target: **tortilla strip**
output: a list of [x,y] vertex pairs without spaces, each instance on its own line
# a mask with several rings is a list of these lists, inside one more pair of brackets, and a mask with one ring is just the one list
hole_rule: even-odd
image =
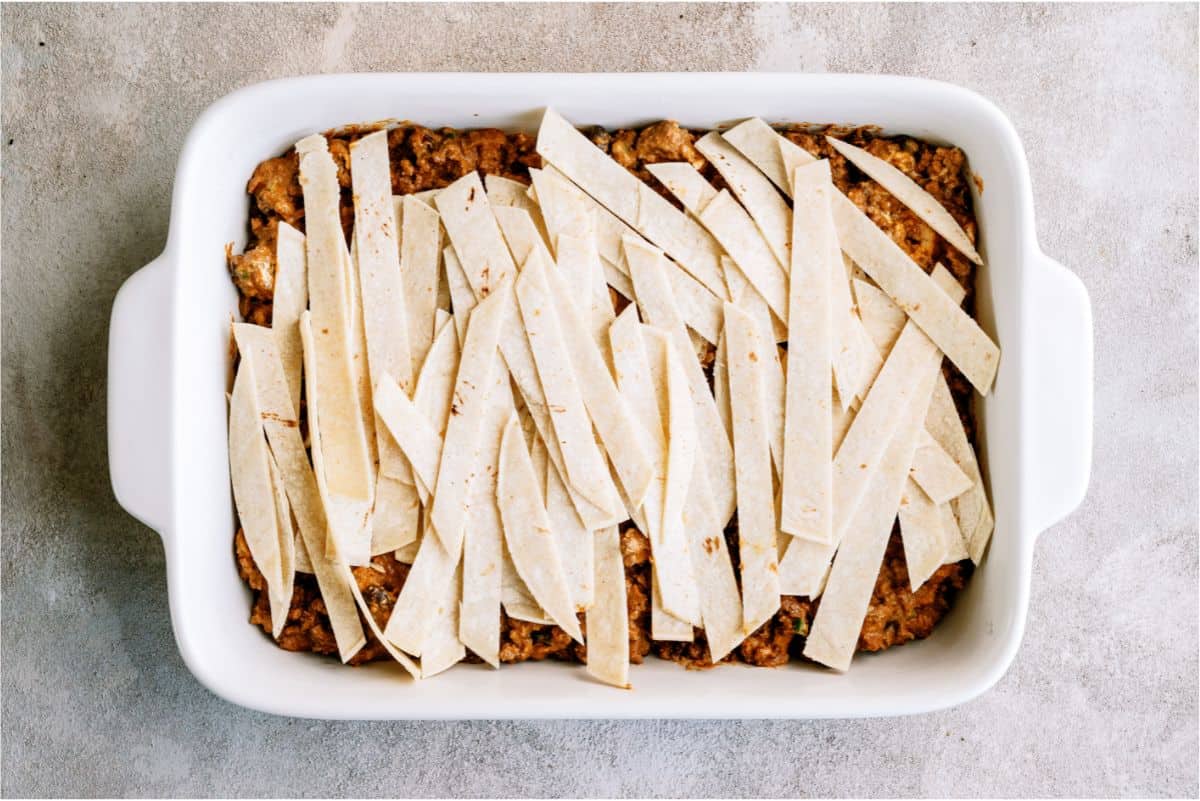
[[587,410],[627,497],[634,506],[640,506],[649,488],[653,475],[651,460],[638,436],[634,417],[618,388],[603,352],[591,337],[583,315],[572,299],[570,289],[559,273],[532,262],[526,264],[526,271],[533,269],[544,278],[549,289],[571,364],[574,369]]
[[[297,526],[294,535],[295,563],[295,572],[301,573],[313,574],[314,570],[306,549],[303,538]],[[282,485],[282,477],[280,480]]]
[[629,689],[629,635],[625,577],[619,530],[615,526],[596,532],[593,537],[595,601],[586,614],[587,642],[587,654],[586,669],[588,673],[603,682],[625,689]]
[[832,137],[826,136],[827,142],[856,167],[898,199],[952,246],[977,265],[983,265],[982,260],[969,237],[947,209],[909,177],[891,164],[860,148]]
[[419,535],[416,540],[398,549],[394,553],[394,557],[399,562],[411,566],[415,560],[417,554],[423,538]]
[[920,326],[981,394],[986,395],[995,377],[999,359],[999,349],[974,319],[967,314],[887,235],[840,193],[834,197],[834,217],[842,247],[859,266]]
[[[262,427],[262,416],[257,404],[253,369],[245,363],[235,379],[230,405],[229,420],[229,463],[234,497],[241,526],[253,560],[266,581],[272,624],[272,635],[277,638],[286,622],[292,594],[284,594],[286,584],[282,562],[280,533],[283,526],[273,486],[271,460]],[[290,537],[290,518],[287,522]]]
[[640,309],[646,322],[667,331],[681,358],[689,383],[697,432],[706,445],[699,457],[710,479],[708,483],[714,494],[711,499],[722,529],[732,515],[736,505],[736,496],[732,447],[702,368],[697,360],[689,357],[691,346],[671,290],[665,279],[667,268],[661,252],[633,239],[625,239],[626,253]]
[[[840,671],[847,670],[852,658],[893,526],[921,422],[925,416],[937,372],[936,367],[924,371],[913,394],[905,402],[903,418],[887,446],[879,469],[873,473],[866,499],[859,506],[853,522],[833,561],[818,610],[812,622],[803,653],[807,657]],[[905,333],[896,347],[902,347]]]
[[949,455],[924,429],[918,439],[918,445],[910,472],[913,479],[931,499],[934,504],[943,504],[961,495],[972,487],[972,481],[957,465]]
[[[785,413],[787,396],[784,364],[773,333],[772,316],[765,301],[727,257],[722,258],[733,304],[753,318],[764,345],[766,359],[762,364],[764,384],[764,397],[768,435],[773,463],[777,473],[781,475],[784,456]],[[728,386],[722,392],[728,396]],[[716,386],[714,382],[714,397],[716,393]],[[729,404],[727,396],[724,403]]]
[[699,214],[700,221],[713,234],[749,281],[766,301],[773,313],[786,323],[788,316],[788,276],[779,266],[754,223],[728,191],[722,189]]
[[[303,549],[303,542],[296,528],[290,505],[287,499],[285,488],[273,455],[268,454],[268,465],[270,474],[272,494],[274,498],[278,527],[278,541],[280,570],[282,583],[278,596],[289,604],[294,590],[294,581],[298,562],[297,551]],[[312,573],[310,563],[308,572]]]
[[547,463],[544,467],[545,484],[544,501],[551,532],[556,542],[571,599],[577,611],[585,611],[593,604],[594,595],[593,533],[582,524],[572,504],[562,479],[552,465]]
[[907,315],[881,290],[865,281],[855,280],[853,283],[856,302],[861,318],[873,342],[881,353],[886,355],[891,349],[908,319]]
[[425,487],[421,503],[428,503],[428,488],[435,486],[442,452],[443,441],[424,414],[390,375],[384,375],[376,386],[374,399],[377,413],[389,430],[412,467],[419,482],[418,487]]
[[335,562],[326,556],[325,545],[327,523],[316,482],[299,430],[275,341],[270,329],[243,323],[234,325],[234,335],[242,360],[242,369],[249,368],[254,380],[263,425],[304,542],[343,662],[348,661],[366,643],[352,594],[337,570]]
[[715,352],[713,366],[713,395],[724,427],[731,443],[733,438],[732,415],[728,377],[727,344],[723,333],[722,333]]
[[988,500],[977,456],[967,436],[948,387],[944,380],[937,382],[924,426],[972,482],[972,486],[963,494],[951,501],[962,537],[965,541],[970,558],[977,564],[981,561],[994,527],[994,518]]
[[351,360],[353,329],[347,288],[351,266],[347,263],[339,210],[340,191],[337,183],[336,168],[323,135],[314,135],[297,142],[296,150],[299,155],[299,180],[304,193],[309,299],[315,330],[321,334],[315,343],[315,380],[325,393],[324,450],[329,469],[327,479],[332,493],[354,500],[369,500],[374,488],[367,439],[363,426],[360,400]]
[[568,234],[560,234],[556,241],[555,249],[558,269],[562,274],[573,298],[579,299],[577,304],[581,317],[586,320],[593,339],[606,357],[608,353],[607,332],[615,317],[612,301],[606,285],[600,257],[595,246],[594,236],[578,237]]
[[945,561],[947,553],[947,540],[945,536],[940,508],[909,476],[904,483],[898,514],[906,563],[912,592],[916,592]]
[[468,507],[469,486],[480,457],[480,438],[487,398],[487,388],[495,371],[500,370],[497,347],[503,327],[510,312],[512,290],[510,282],[494,285],[494,292],[479,304],[472,313],[461,355],[431,509],[431,519],[435,532],[448,552],[455,555],[460,551]]
[[780,604],[777,561],[776,524],[764,388],[763,365],[766,347],[774,347],[773,342],[763,341],[756,320],[731,303],[725,305],[728,372],[731,388],[731,398],[738,500],[738,523],[743,599],[743,629],[749,635],[778,610]]
[[437,334],[423,364],[413,395],[413,401],[424,418],[433,428],[434,432],[439,439],[443,438],[450,414],[454,385],[459,365],[459,342],[454,324],[447,324]]
[[951,564],[969,558],[965,542],[951,504],[947,503],[938,507],[945,544],[944,564]]
[[408,328],[408,340],[413,376],[420,369],[435,335],[435,321],[440,289],[441,222],[436,210],[412,196],[404,196],[396,206],[396,220],[400,223],[399,257]]
[[819,543],[830,543],[833,539],[833,416],[831,374],[833,359],[833,328],[832,283],[837,280],[830,267],[829,256],[836,248],[829,202],[827,163],[824,174],[803,173],[808,167],[796,170],[797,191],[794,208],[790,298],[789,349],[780,529],[786,533]]
[[502,439],[500,468],[497,489],[497,499],[504,527],[505,538],[517,570],[538,603],[562,629],[578,642],[583,640],[558,551],[544,506],[537,498],[536,482],[520,430],[515,411],[506,425]]
[[458,636],[460,621],[460,602],[462,582],[462,566],[461,561],[455,568],[450,580],[443,583],[430,608],[431,620],[422,648],[421,665],[421,678],[428,678],[448,669],[465,658],[465,648]]
[[[710,132],[695,142],[696,149],[707,158],[744,206],[762,234],[779,267],[786,272],[791,262],[791,212],[785,200],[765,176],[717,132]],[[772,298],[764,293],[769,302]]]
[[[792,151],[797,150],[804,155],[808,155],[804,150],[779,134],[760,118],[750,118],[722,133],[723,138],[755,166],[782,191],[790,196],[792,191],[791,180],[794,167],[805,162],[793,152],[789,152],[790,159],[785,160],[782,148]],[[815,157],[809,155],[808,161],[815,161]]]
[[389,477],[380,472],[377,478],[374,511],[371,531],[370,556],[397,550],[416,540],[419,534],[421,502],[416,486]]
[[307,272],[304,235],[285,222],[280,221],[277,229],[275,282],[272,309],[272,327],[276,334],[280,354],[288,382],[290,396],[296,409],[300,407],[301,369],[302,355],[298,323],[300,314],[307,308]]
[[484,180],[490,204],[494,209],[498,207],[508,207],[522,209],[530,215],[541,239],[549,245],[555,240],[549,233],[540,207],[530,194],[531,186],[499,175],[489,174],[484,176]]
[[683,214],[665,199],[598,148],[557,113],[548,107],[538,132],[537,152],[585,192],[664,251],[685,270],[720,297],[724,292],[719,265],[720,246],[697,222]]
[[461,550],[453,553],[447,551],[438,533],[431,531],[427,515],[425,530],[415,557],[384,630],[384,639],[415,657],[423,657],[423,649],[432,624],[434,606],[442,596],[447,584],[452,581],[461,558]]
[[447,286],[454,312],[452,319],[460,343],[465,339],[466,327],[470,312],[475,306],[475,297],[462,266],[452,246],[448,246],[443,249],[443,264],[445,272]]
[[[643,529],[650,542],[657,608],[686,625],[686,640],[692,640],[691,626],[702,623],[695,576],[690,558],[683,514],[698,443],[687,439],[668,439],[667,434],[671,412],[668,385],[670,368],[668,362],[669,338],[664,332],[649,330],[637,322],[635,309],[628,306],[609,331],[623,396],[627,398],[639,424],[638,437],[649,444],[655,476],[641,506]],[[674,402],[685,404],[673,412],[685,422],[689,419],[689,398],[677,391]],[[682,631],[683,626],[675,625],[672,630]]]
[[543,625],[551,625],[555,623],[534,600],[512,561],[511,555],[502,535],[501,540],[502,561],[501,570],[501,594],[503,609],[510,618]]
[[455,252],[477,300],[486,297],[508,277],[516,273],[516,268],[505,243],[477,172],[472,171],[441,190],[434,201]]
[[718,192],[690,162],[662,162],[645,165],[646,170],[670,192],[690,214],[698,217],[700,213],[716,196]]
[[539,257],[531,257],[517,281],[516,291],[519,307],[557,439],[562,451],[566,478],[577,491],[592,500],[602,496],[602,488],[608,480],[608,468],[592,434],[592,425],[575,373],[546,279],[545,270]]

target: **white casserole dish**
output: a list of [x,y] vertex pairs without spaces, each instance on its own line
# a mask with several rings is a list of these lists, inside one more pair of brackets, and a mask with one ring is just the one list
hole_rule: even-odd
[[[114,304],[109,346],[109,454],[114,493],[127,511],[161,534],[166,552],[171,616],[182,657],[196,677],[221,698],[272,713],[321,718],[510,718],[577,717],[781,718],[878,716],[917,713],[959,704],[985,691],[1005,672],[1022,638],[1029,596],[1032,552],[1037,535],[1072,511],[1084,498],[1090,469],[1092,418],[1092,324],[1088,295],[1078,278],[1042,253],[1036,241],[1030,184],[1024,152],[1011,124],[995,106],[972,92],[943,83],[886,76],[758,74],[362,74],[294,78],[253,85],[219,100],[202,115],[188,137],[177,168],[168,242],[164,254],[126,281]],[[1001,343],[1003,354],[993,394],[979,404],[983,457],[997,525],[989,553],[947,618],[929,639],[872,656],[859,655],[845,676],[799,663],[771,670],[738,665],[697,673],[654,659],[632,669],[633,691],[623,692],[591,681],[580,667],[553,663],[512,665],[498,671],[468,664],[416,685],[391,664],[348,669],[333,659],[282,651],[248,622],[249,596],[231,557],[234,520],[227,463],[225,394],[230,376],[229,320],[237,315],[236,294],[225,265],[225,243],[240,248],[246,239],[247,179],[259,161],[278,154],[308,133],[356,122],[402,117],[434,126],[534,128],[545,105],[552,105],[575,123],[619,127],[671,117],[690,127],[712,127],[755,115],[769,120],[867,124],[961,147],[986,189],[974,197],[985,260],[978,284],[980,323]]]

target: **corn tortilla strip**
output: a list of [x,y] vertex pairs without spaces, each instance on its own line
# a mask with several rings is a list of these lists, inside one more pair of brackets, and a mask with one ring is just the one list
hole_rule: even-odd
[[973,318],[966,314],[894,241],[840,193],[834,197],[834,218],[842,248],[929,336],[981,394],[986,395],[994,380],[1000,356],[999,349]]
[[417,478],[428,488],[436,485],[443,444],[442,439],[415,402],[411,400],[391,376],[385,374],[376,385],[374,398],[377,413],[392,434],[414,471]]
[[786,323],[788,316],[788,277],[774,257],[751,219],[727,190],[722,190],[699,214],[700,221],[715,237],[776,315]]
[[928,433],[923,430],[918,440],[918,445],[910,472],[913,479],[919,485],[935,504],[945,503],[961,495],[972,487],[972,481],[958,466],[953,459]]
[[665,252],[685,270],[716,295],[724,295],[719,264],[720,246],[697,222],[685,215],[597,147],[552,109],[547,109],[538,133],[537,153],[598,202]]
[[419,534],[421,504],[418,487],[389,477],[381,472],[378,476],[375,495],[375,508],[371,533],[370,556],[397,550],[416,540]]
[[[764,175],[717,132],[710,132],[695,142],[696,149],[707,158],[729,186],[755,223],[774,256],[778,266],[786,272],[791,260],[791,212],[784,198]],[[771,298],[764,293],[770,303]]]
[[[615,361],[622,383],[622,392],[628,397],[640,423],[642,439],[651,445],[655,478],[642,506],[646,535],[650,541],[655,581],[656,607],[689,626],[686,639],[691,640],[690,626],[702,623],[695,573],[691,561],[683,516],[696,455],[697,443],[686,438],[668,439],[671,414],[678,416],[684,429],[691,420],[689,394],[678,390],[673,397],[668,391],[674,353],[668,334],[639,325],[633,307],[628,307],[611,330]],[[674,365],[678,383],[682,374],[680,366]],[[670,405],[673,398],[676,407],[673,413]]]
[[828,143],[849,161],[903,203],[952,246],[977,265],[982,265],[982,260],[969,237],[947,209],[909,177],[891,164],[854,145],[826,136]]
[[273,485],[271,460],[262,426],[262,417],[256,401],[254,371],[244,364],[234,382],[229,415],[229,442],[230,472],[237,511],[244,535],[254,561],[266,581],[272,624],[272,635],[278,638],[286,621],[291,598],[290,593],[284,595],[286,581],[283,574],[280,531],[283,527]]
[[306,311],[300,317],[299,327],[303,347],[306,405],[312,465],[327,524],[325,543],[326,556],[332,558],[337,555],[348,564],[364,564],[370,562],[371,528],[366,525],[371,515],[374,500],[371,496],[366,501],[347,498],[334,493],[329,485],[323,431],[320,422],[323,418],[323,399],[316,384],[317,379],[315,338],[312,329],[311,313]]
[[571,599],[577,611],[585,611],[593,604],[594,596],[593,533],[582,524],[572,504],[562,479],[552,465],[547,464],[545,472],[545,506],[552,533],[556,542]]
[[430,626],[422,647],[421,668],[421,678],[428,678],[443,672],[459,662],[465,657],[465,647],[458,637],[462,578],[462,563],[456,566],[450,580],[442,584],[432,606]]
[[412,374],[416,375],[423,363],[435,335],[439,292],[443,288],[440,280],[441,224],[436,210],[412,196],[405,196],[396,204],[395,215],[400,225],[401,236],[399,243],[400,264],[404,297],[407,311],[408,337]]
[[947,541],[943,530],[942,515],[939,507],[909,476],[904,483],[898,514],[902,541],[911,589],[915,593],[945,561],[947,550]]
[[505,539],[517,570],[537,602],[563,630],[579,643],[583,640],[556,544],[544,506],[537,498],[536,482],[515,412],[507,424],[502,438],[500,469],[497,488],[497,498],[504,527]]
[[[772,461],[778,474],[782,472],[784,453],[785,412],[787,395],[784,364],[773,332],[772,317],[765,301],[727,257],[722,257],[726,269],[725,273],[733,304],[753,318],[764,344],[765,359],[762,363],[768,432]],[[728,396],[728,386],[722,391]]]
[[939,505],[938,509],[942,525],[942,531],[945,543],[945,549],[944,564],[951,564],[969,558],[965,542],[951,503]]
[[597,532],[593,535],[595,600],[585,616],[587,632],[587,672],[600,681],[625,689],[629,689],[629,638],[625,575],[618,528],[614,526]]
[[353,332],[347,287],[350,267],[345,258],[345,243],[340,222],[339,205],[340,191],[337,183],[336,168],[323,135],[313,135],[296,143],[299,160],[299,178],[305,201],[306,247],[310,305],[316,339],[316,382],[324,389],[326,411],[324,448],[329,470],[328,480],[332,493],[356,500],[368,500],[374,488],[367,439],[362,423],[361,406],[351,361]]
[[268,463],[278,525],[278,536],[280,559],[281,588],[278,596],[289,604],[294,590],[294,582],[297,563],[297,549],[302,547],[302,540],[297,544],[299,533],[296,528],[279,469],[273,456],[268,453]]
[[469,501],[469,487],[480,456],[480,437],[487,400],[487,388],[495,371],[501,370],[497,350],[497,345],[507,317],[510,312],[511,284],[503,283],[472,312],[461,355],[431,509],[431,519],[434,530],[448,552],[457,554],[461,548]]
[[545,269],[543,265],[533,264],[533,268],[545,278],[565,341],[571,364],[575,371],[586,408],[613,465],[626,495],[635,507],[640,506],[649,488],[653,474],[651,460],[638,436],[634,417],[612,376],[609,358],[592,337],[581,308],[573,302],[570,289],[558,271]]
[[594,502],[603,496],[603,488],[609,479],[607,466],[592,434],[592,426],[566,345],[541,260],[535,257],[529,260],[517,281],[516,290],[519,308],[552,421],[555,435],[562,451],[566,479],[580,493]]
[[840,671],[846,671],[850,665],[893,526],[918,433],[925,415],[937,373],[936,367],[923,370],[915,392],[907,401],[903,419],[888,444],[880,468],[873,475],[867,498],[860,506],[853,523],[833,562],[818,610],[812,622],[803,653],[807,657]]
[[366,643],[351,592],[337,571],[335,563],[324,554],[327,523],[316,482],[300,433],[274,337],[269,329],[247,324],[234,324],[234,334],[242,360],[242,369],[249,365],[254,382],[264,429],[288,496],[326,608],[342,662],[348,661]]
[[662,253],[634,239],[626,239],[626,253],[634,283],[639,307],[646,322],[667,331],[679,354],[688,378],[698,436],[705,442],[705,448],[700,456],[710,480],[706,482],[714,493],[711,500],[722,528],[732,515],[736,505],[736,495],[732,446],[699,361],[689,357],[691,346],[672,292],[665,278],[667,269]]
[[829,266],[829,255],[836,247],[829,204],[829,190],[824,181],[804,181],[802,167],[796,171],[798,187],[794,209],[790,296],[789,348],[780,530],[797,537],[828,545],[833,539],[833,400],[832,396],[833,332],[832,283],[837,279]]
[[741,565],[743,604],[743,630],[748,634],[754,631],[774,614],[780,607],[776,537],[777,531],[770,453],[767,428],[763,370],[767,348],[774,348],[774,343],[763,340],[755,319],[731,303],[725,305],[729,381],[736,392],[731,391],[738,504],[739,553]]
[[307,272],[304,235],[281,220],[278,225],[276,249],[276,268],[272,312],[272,327],[276,334],[280,354],[294,407],[299,410],[300,400],[302,351],[298,326],[299,316],[308,306]]

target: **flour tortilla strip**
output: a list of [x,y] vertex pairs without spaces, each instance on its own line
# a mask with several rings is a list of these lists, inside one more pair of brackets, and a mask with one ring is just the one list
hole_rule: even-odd
[[982,260],[967,234],[945,207],[909,177],[891,164],[862,149],[832,137],[826,136],[827,142],[848,160],[899,200],[952,246],[977,265],[982,265]]
[[856,303],[860,316],[873,342],[881,353],[888,354],[908,319],[906,314],[888,298],[884,292],[873,285],[861,280],[854,280],[853,284]]
[[577,611],[584,611],[591,607],[594,599],[594,556],[593,533],[582,524],[573,506],[562,479],[552,465],[546,464],[545,469],[545,506],[553,537],[556,541],[570,596]]
[[[544,251],[546,247],[521,224],[529,217],[505,213],[519,210],[501,210],[501,216],[513,224],[508,234],[512,242],[506,242],[487,200],[461,180],[446,189],[456,188],[455,195],[439,195],[439,202],[445,199],[448,209],[465,209],[463,225],[474,222],[490,230],[482,239],[460,230],[457,235],[449,223],[447,229],[454,246],[456,257],[454,261],[446,254],[447,275],[453,292],[456,281],[449,276],[459,265],[476,299],[486,297],[494,281],[492,270],[516,271],[509,248],[514,247],[527,253],[534,250]],[[510,312],[498,343],[507,367],[543,440],[547,443],[548,455],[561,475],[566,474],[561,448],[554,434],[546,401],[529,342],[525,334],[514,296],[509,299]],[[621,518],[621,504],[615,487],[610,480],[595,490],[601,496],[594,500],[573,486],[569,486],[573,503],[586,525],[593,530],[619,522]],[[480,213],[480,207],[486,207],[487,215]]]
[[694,166],[687,162],[663,162],[646,165],[646,169],[671,193],[690,214],[697,217],[718,194],[718,190],[712,186]]
[[[686,439],[667,439],[671,412],[668,385],[671,368],[668,352],[673,353],[667,334],[648,329],[637,322],[635,308],[627,307],[610,330],[616,367],[623,395],[627,398],[639,424],[638,437],[648,443],[654,470],[654,479],[641,506],[643,529],[650,541],[653,560],[654,584],[652,622],[655,609],[679,621],[658,621],[659,630],[666,634],[664,624],[679,637],[692,640],[691,626],[701,624],[699,600],[683,517],[697,444]],[[681,427],[690,421],[690,399],[688,393],[677,391],[674,397]],[[677,380],[686,381],[679,366],[675,365]],[[687,631],[683,634],[680,623],[686,623]]]
[[943,520],[939,506],[910,477],[905,480],[898,514],[906,563],[912,592],[916,592],[946,560],[947,550],[947,541],[943,528]]
[[229,440],[230,472],[237,511],[244,535],[252,557],[267,584],[273,636],[278,638],[286,622],[291,596],[283,594],[287,583],[284,578],[280,542],[281,521],[273,487],[271,460],[262,427],[262,416],[257,403],[254,370],[244,362],[234,382],[229,418]]
[[988,500],[977,456],[966,434],[950,391],[943,379],[936,384],[925,426],[934,439],[940,444],[972,482],[972,487],[951,502],[961,535],[965,541],[970,558],[977,564],[981,561],[994,527],[994,519]]
[[[587,410],[627,497],[634,506],[640,506],[649,488],[653,473],[651,460],[637,431],[633,415],[613,378],[610,366],[611,356],[606,359],[604,350],[590,336],[584,311],[572,301],[570,288],[558,271],[544,269],[544,265],[533,264],[532,268],[543,276],[550,291],[571,363],[574,369]],[[526,271],[532,267],[527,262]]]
[[[278,525],[278,539],[280,571],[282,583],[279,592],[279,598],[289,605],[293,594],[295,574],[297,567],[297,550],[303,547],[302,540],[297,541],[299,537],[278,466],[273,455],[269,455],[269,469]],[[275,620],[273,610],[273,634],[277,635],[274,629]]]
[[299,410],[300,400],[302,351],[298,326],[299,316],[308,306],[307,272],[304,235],[281,220],[278,225],[276,248],[276,266],[272,313],[272,327],[276,334],[280,354],[294,407]]
[[595,601],[586,614],[587,640],[587,672],[599,680],[621,688],[629,688],[629,634],[625,576],[618,528],[614,526],[595,533],[593,538]]
[[500,370],[497,345],[511,307],[511,284],[507,282],[496,287],[494,292],[479,304],[472,313],[460,359],[431,510],[431,519],[434,530],[448,552],[456,555],[461,548],[468,507],[469,486],[479,461],[481,432],[487,400],[487,388],[495,371]]
[[961,495],[971,488],[973,482],[958,466],[950,455],[926,432],[922,431],[910,472],[913,479],[936,504],[945,503]]
[[923,371],[916,390],[907,401],[903,419],[887,446],[880,469],[874,472],[866,500],[860,505],[854,521],[833,562],[818,610],[813,620],[803,653],[808,658],[843,672],[850,665],[893,526],[919,429],[926,413],[937,372],[936,368]]
[[785,533],[818,543],[833,542],[833,391],[831,382],[834,338],[832,285],[837,279],[829,266],[829,257],[836,247],[829,204],[829,187],[822,181],[804,182],[801,167],[797,172],[798,189],[794,207],[790,297],[789,348],[782,499],[780,527]]
[[398,549],[394,553],[395,558],[398,562],[412,566],[418,552],[422,539],[419,535],[416,540]]
[[366,643],[351,591],[337,570],[336,563],[324,554],[327,523],[316,482],[299,430],[277,346],[269,329],[247,324],[234,324],[234,334],[242,360],[242,369],[249,367],[255,387],[264,429],[288,496],[326,608],[342,662],[348,661]]
[[497,498],[504,527],[505,538],[517,570],[538,603],[564,631],[579,643],[583,640],[559,553],[545,508],[537,498],[536,483],[515,412],[506,426],[502,440],[500,469],[497,490]]
[[615,318],[615,314],[604,276],[601,260],[595,246],[594,236],[579,237],[568,234],[559,234],[555,244],[557,266],[570,290],[572,297],[577,299],[578,310],[587,322],[589,331],[603,354],[608,358],[607,333],[609,327]]
[[520,311],[550,414],[555,435],[562,451],[566,479],[580,493],[594,502],[603,496],[605,486],[609,479],[608,468],[592,434],[592,426],[555,309],[555,303],[547,285],[545,270],[539,258],[529,259],[517,282],[516,291]]
[[680,642],[694,642],[695,630],[692,623],[678,618],[667,612],[663,602],[661,582],[655,573],[651,573],[651,639],[657,641]]
[[713,365],[713,395],[724,427],[731,443],[733,437],[732,416],[728,375],[727,346],[723,333],[717,345]]
[[708,159],[749,213],[775,257],[778,266],[786,272],[791,260],[791,214],[786,201],[764,175],[717,132],[710,132],[695,142],[696,149]]
[[493,207],[493,213],[502,233],[504,239],[516,264],[523,266],[535,250],[546,263],[553,263],[554,259],[548,244],[538,231],[531,216],[523,209],[508,207]]
[[554,240],[549,233],[541,210],[537,202],[532,199],[529,194],[530,186],[501,176],[488,174],[484,179],[489,201],[493,208],[506,207],[522,209],[530,215],[541,239],[549,245]]
[[999,360],[1000,350],[974,319],[967,314],[885,233],[843,195],[834,196],[833,212],[842,248],[929,336],[981,394],[986,395],[994,380]]
[[298,142],[300,183],[304,194],[309,298],[316,338],[316,381],[325,396],[324,446],[330,492],[350,499],[366,501],[371,497],[374,485],[366,434],[363,427],[360,399],[351,361],[353,332],[348,290],[350,265],[345,257],[345,243],[339,215],[340,190],[337,181],[336,168],[323,135],[313,135]]
[[[777,474],[781,474],[784,457],[784,440],[786,401],[787,396],[784,364],[773,332],[772,316],[762,296],[750,285],[745,277],[727,257],[722,257],[732,302],[741,310],[751,316],[764,343],[765,359],[762,364],[764,384],[764,400],[766,407],[768,434],[772,458]],[[728,386],[723,393],[728,395]],[[717,389],[714,383],[714,396]]]
[[[455,567],[451,580],[443,583],[431,609],[431,622],[422,648],[421,665],[421,678],[428,678],[448,669],[465,658],[465,648],[458,636],[460,620],[460,602],[462,582],[462,563]],[[495,625],[498,630],[498,617]]]
[[372,512],[374,497],[361,501],[336,494],[329,485],[325,445],[321,423],[323,419],[323,398],[317,386],[316,348],[312,325],[311,313],[306,311],[300,317],[299,327],[303,347],[306,407],[313,470],[328,525],[325,538],[325,555],[332,559],[337,555],[348,564],[365,564],[370,561],[371,529],[367,524]]
[[780,607],[776,536],[778,529],[776,521],[763,374],[767,348],[774,348],[773,341],[763,340],[756,320],[731,303],[725,305],[728,368],[731,390],[738,505],[739,554],[741,565],[743,605],[743,630],[749,635],[772,616]]
[[749,281],[766,301],[772,312],[786,323],[788,316],[788,279],[785,271],[781,268],[752,220],[727,190],[722,190],[699,214],[700,221],[713,234]]
[[421,657],[432,625],[435,606],[446,591],[446,585],[455,578],[455,570],[461,559],[461,550],[452,553],[447,551],[438,534],[427,525],[414,560],[383,632],[385,640],[415,657]]
[[294,564],[295,572],[300,573],[313,574],[314,570],[301,534],[297,524],[294,535],[295,560]]
[[[732,445],[699,362],[691,358],[682,358],[689,385],[698,435],[706,445],[700,456],[710,480],[709,485],[714,494],[711,499],[722,528],[736,507],[736,496]],[[672,292],[665,278],[667,268],[661,252],[633,239],[625,239],[626,253],[644,321],[666,331],[681,357],[691,353],[691,346]]]
[[372,522],[370,552],[371,556],[398,550],[415,541],[419,535],[421,501],[417,486],[391,478],[380,472],[377,479],[374,512]]
[[376,385],[374,399],[377,413],[392,434],[421,484],[426,488],[436,486],[443,445],[442,438],[417,405],[390,375],[384,375]]
[[967,547],[951,504],[947,503],[938,507],[942,525],[942,531],[945,543],[945,549],[944,564],[952,564],[969,558]]
[[448,289],[454,313],[452,320],[457,333],[458,341],[462,342],[465,338],[466,326],[470,315],[470,311],[474,308],[476,301],[462,266],[452,246],[447,246],[443,251],[443,261]]
[[501,577],[501,595],[504,612],[511,618],[541,625],[551,625],[555,623],[535,601],[517,571],[507,546],[501,537],[502,558]]
[[557,476],[557,472],[550,462],[545,444],[535,432],[529,445],[531,460],[535,475],[538,480],[542,501],[546,502],[547,478],[549,473],[554,472]]
[[455,326],[450,320],[438,333],[430,348],[417,380],[413,401],[439,439],[444,437],[451,409],[454,385],[459,365],[459,340]]
[[716,295],[724,295],[719,264],[720,246],[698,223],[678,210],[665,199],[598,148],[552,109],[547,109],[538,133],[537,152],[584,191],[665,252],[684,269]]
[[844,439],[851,425],[859,407],[853,406],[843,406],[837,395],[836,388],[832,388],[832,452],[836,453]]
[[413,376],[419,370],[433,341],[438,298],[443,284],[440,280],[441,226],[439,215],[434,209],[412,196],[406,196],[397,204],[396,218],[400,223],[400,264],[407,315],[408,340]]
[[502,236],[478,173],[473,171],[441,190],[434,201],[455,252],[476,298],[481,299],[487,296],[507,278],[515,274],[516,267]]
[[[801,154],[808,155],[805,151],[779,134],[760,118],[751,118],[722,133],[724,140],[731,145],[755,166],[782,191],[786,194],[791,195],[792,171],[797,164],[802,162],[794,155],[789,161],[785,161],[781,147],[786,147],[790,150],[799,150]],[[808,161],[813,161],[816,157],[808,156]]]

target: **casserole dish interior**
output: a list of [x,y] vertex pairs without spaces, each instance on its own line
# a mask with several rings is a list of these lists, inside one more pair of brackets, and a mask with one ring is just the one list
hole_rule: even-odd
[[[921,80],[862,76],[729,75],[394,75],[302,77],[253,86],[219,100],[197,122],[181,154],[175,185],[169,240],[163,256],[132,279],[117,298],[110,344],[110,444],[114,489],[124,506],[164,536],[173,624],[182,654],[193,673],[214,692],[241,705],[283,714],[353,718],[590,717],[839,717],[914,713],[956,704],[983,692],[1003,674],[1020,641],[1028,601],[1031,554],[1036,534],[1077,506],[1086,488],[1091,426],[1091,326],[1086,294],[1071,274],[1042,255],[1035,242],[1028,175],[1023,152],[1010,124],[994,106],[963,89]],[[616,691],[561,663],[522,664],[495,671],[482,665],[462,665],[432,681],[413,683],[393,664],[346,669],[333,660],[281,651],[247,622],[247,591],[238,577],[232,553],[234,514],[229,485],[225,396],[231,375],[229,322],[237,316],[237,299],[225,266],[225,246],[245,244],[246,180],[260,160],[281,152],[305,135],[350,123],[401,117],[432,126],[534,129],[546,104],[576,123],[621,127],[669,117],[688,127],[715,128],[746,117],[873,126],[963,148],[985,191],[973,191],[985,261],[977,282],[979,321],[1004,350],[993,394],[978,402],[981,457],[997,521],[989,554],[933,637],[875,656],[860,654],[845,676],[800,663],[766,671],[731,665],[696,673],[652,658],[631,670],[632,692]]]

